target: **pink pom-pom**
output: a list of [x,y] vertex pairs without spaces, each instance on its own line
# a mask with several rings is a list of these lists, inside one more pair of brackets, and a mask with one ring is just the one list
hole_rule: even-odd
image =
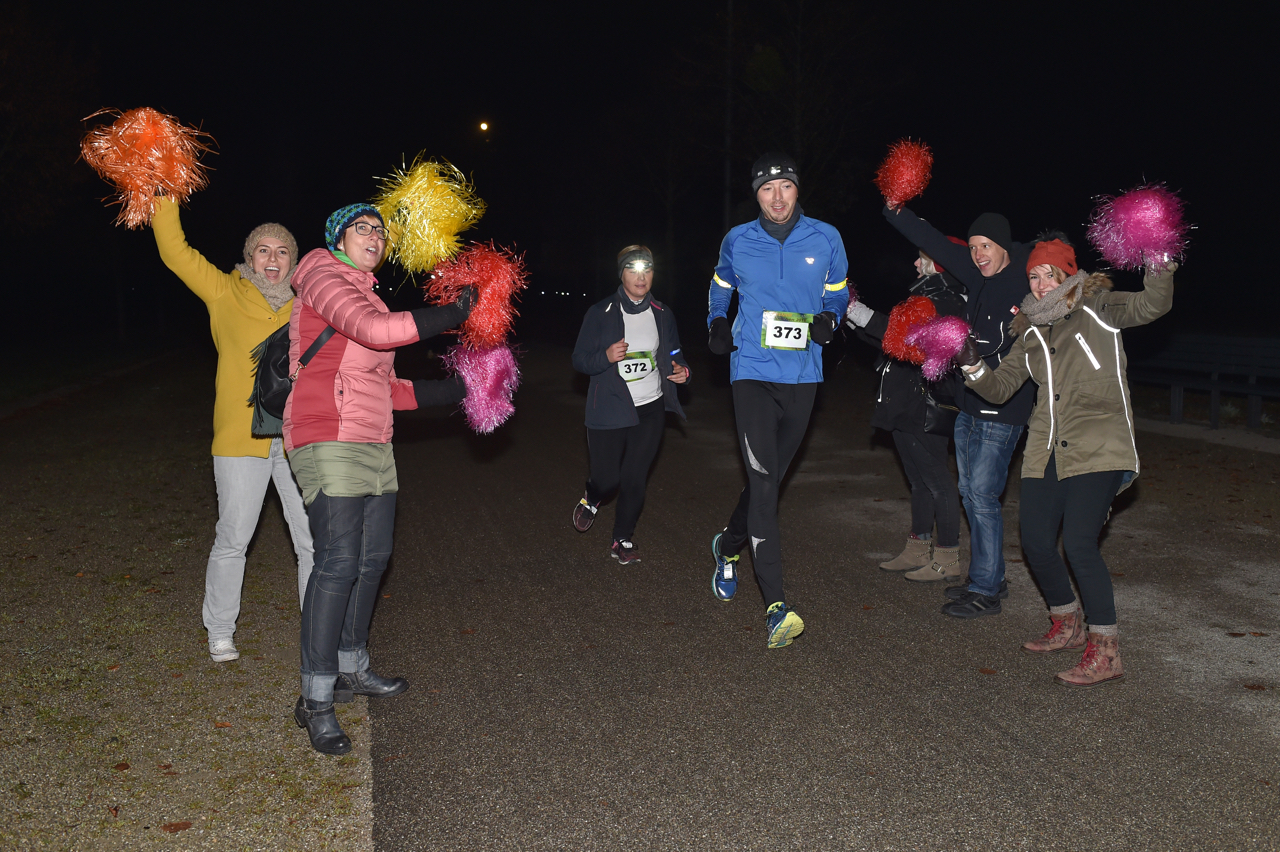
[[1160,183],[1135,188],[1117,198],[1105,197],[1091,215],[1087,233],[1088,240],[1108,263],[1120,269],[1138,269],[1145,264],[1160,263],[1166,259],[1182,257],[1186,246],[1186,233],[1192,227],[1183,220],[1183,201]]
[[520,291],[526,287],[527,274],[522,257],[491,242],[487,244],[474,244],[459,254],[454,260],[437,265],[425,288],[424,298],[440,305],[454,302],[463,288],[474,284],[478,289],[479,298],[459,332],[462,343],[469,348],[478,349],[498,346],[506,340],[514,317],[519,315],[512,306]]
[[481,349],[471,349],[462,345],[451,347],[443,357],[444,364],[454,373],[463,377],[467,392],[462,404],[469,426],[478,434],[490,434],[515,412],[511,399],[519,384],[520,374],[514,354],[506,344]]
[[962,318],[951,316],[940,316],[917,326],[906,335],[905,342],[910,346],[916,347],[923,351],[925,356],[922,366],[923,375],[929,381],[936,381],[948,371],[951,361],[959,352],[970,333],[970,326]]
[[928,146],[921,142],[915,142],[909,139],[902,139],[890,146],[889,153],[878,169],[874,183],[883,195],[886,206],[896,210],[911,199],[922,194],[930,181],[933,156]]

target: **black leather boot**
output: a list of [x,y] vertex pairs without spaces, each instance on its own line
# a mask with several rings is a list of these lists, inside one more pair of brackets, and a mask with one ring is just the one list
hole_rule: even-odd
[[294,709],[294,717],[299,727],[306,727],[313,750],[325,754],[342,755],[351,751],[352,743],[338,723],[332,702],[320,702],[300,697]]
[[407,690],[409,685],[406,679],[398,677],[394,678],[385,678],[368,669],[362,672],[352,673],[340,673],[334,688],[334,703],[346,703],[352,701],[354,695],[363,695],[373,697],[388,697],[397,695]]

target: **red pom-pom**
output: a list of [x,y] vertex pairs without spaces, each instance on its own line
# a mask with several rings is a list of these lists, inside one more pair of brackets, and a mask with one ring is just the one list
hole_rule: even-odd
[[123,206],[116,222],[133,229],[150,224],[156,195],[168,195],[181,204],[195,191],[207,186],[205,168],[199,161],[200,155],[211,149],[199,139],[207,135],[151,108],[142,107],[122,113],[104,109],[85,120],[104,114],[118,115],[114,123],[93,128],[81,141],[81,157],[103,177],[117,189],[115,201]]
[[891,357],[919,365],[924,363],[927,355],[921,348],[907,343],[907,337],[918,327],[937,316],[936,308],[931,300],[923,296],[912,296],[893,308],[890,314],[886,331],[882,340],[882,350]]
[[893,144],[876,173],[875,184],[882,194],[887,206],[896,210],[913,198],[921,195],[930,182],[933,156],[928,146],[921,142],[904,139]]
[[439,264],[425,287],[424,299],[440,305],[454,302],[463,288],[473,285],[478,288],[478,300],[459,331],[461,343],[469,349],[487,349],[505,343],[514,317],[519,315],[512,306],[520,291],[527,286],[527,274],[522,257],[491,242],[487,244],[473,244],[451,261]]

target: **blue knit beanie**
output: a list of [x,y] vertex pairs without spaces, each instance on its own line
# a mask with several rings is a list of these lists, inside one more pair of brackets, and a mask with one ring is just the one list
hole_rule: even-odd
[[328,249],[334,251],[344,232],[356,219],[363,215],[371,215],[377,218],[379,222],[385,224],[378,210],[367,203],[357,203],[342,208],[333,213],[327,220],[325,228],[325,238]]

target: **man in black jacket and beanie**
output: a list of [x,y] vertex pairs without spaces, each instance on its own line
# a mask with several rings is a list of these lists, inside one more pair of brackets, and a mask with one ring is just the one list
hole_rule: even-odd
[[[1003,522],[1000,499],[1005,487],[1010,460],[1026,426],[1035,400],[1035,387],[1028,383],[1003,405],[993,405],[966,388],[962,397],[954,434],[960,491],[971,529],[969,584],[948,587],[942,613],[955,617],[971,618],[1000,613],[1000,600],[1008,595],[1003,554]],[[1013,344],[1008,327],[1029,290],[1025,268],[1032,245],[1012,242],[1009,221],[1001,214],[983,213],[968,229],[968,247],[956,246],[942,233],[904,207],[897,211],[885,206],[884,217],[905,237],[952,272],[969,290],[964,318],[970,325],[979,354],[993,370]]]

